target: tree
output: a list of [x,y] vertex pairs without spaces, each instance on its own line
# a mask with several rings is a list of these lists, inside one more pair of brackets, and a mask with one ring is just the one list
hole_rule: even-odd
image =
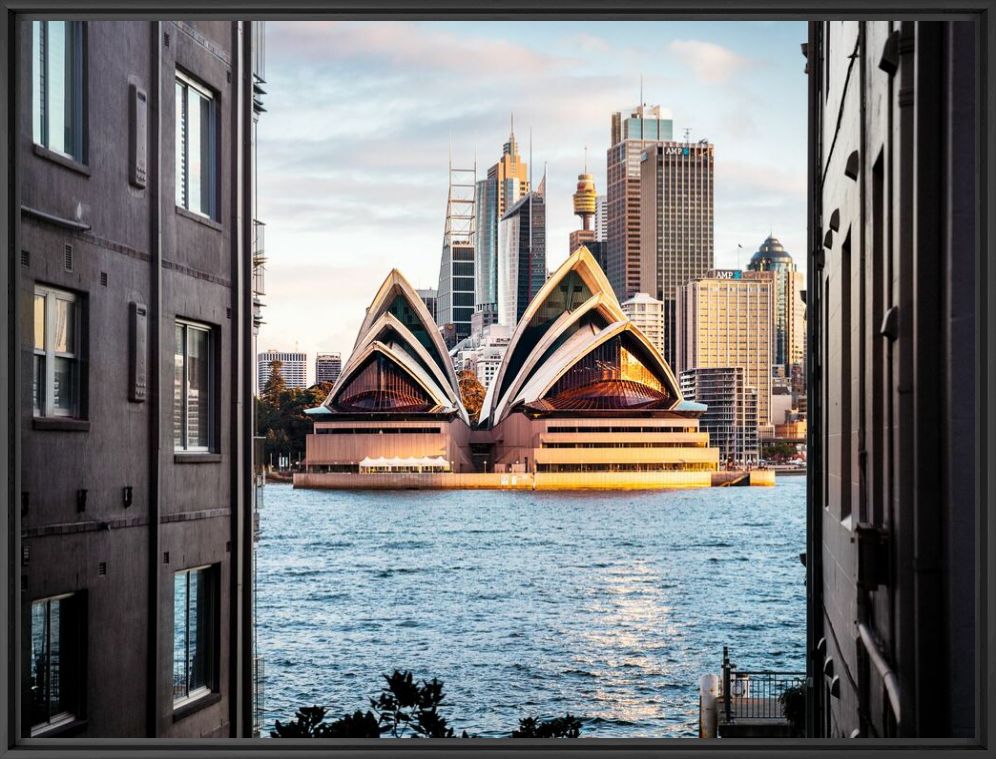
[[538,721],[532,717],[521,718],[519,722],[519,729],[513,732],[511,737],[516,738],[576,738],[580,736],[581,720],[568,713],[563,717],[559,717],[543,721]]
[[331,383],[320,383],[304,389],[287,387],[280,370],[282,363],[274,360],[271,364],[271,375],[256,402],[256,433],[264,438],[264,456],[288,456],[292,461],[302,459],[306,451],[306,437],[312,430],[312,422],[306,413],[307,409],[319,406],[323,403],[332,387]]
[[459,387],[462,401],[473,423],[477,423],[486,393],[485,387],[479,381],[475,372],[465,369],[458,372]]
[[[369,738],[387,735],[397,738],[405,737],[445,738],[454,737],[454,731],[438,710],[444,700],[443,683],[436,678],[415,682],[412,672],[395,670],[392,675],[383,675],[386,684],[377,698],[369,699],[371,709],[364,713],[358,710],[331,723],[325,722],[326,708],[317,706],[299,708],[295,714],[295,719],[285,723],[278,721],[270,737],[279,738],[318,737]],[[519,728],[511,733],[512,738],[576,738],[580,736],[581,720],[568,713],[564,716],[542,721],[529,717],[519,719]],[[460,737],[471,738],[464,730]]]

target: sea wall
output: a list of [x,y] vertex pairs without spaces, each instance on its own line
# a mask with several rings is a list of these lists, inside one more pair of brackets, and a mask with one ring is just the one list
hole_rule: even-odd
[[[300,488],[357,490],[372,489],[396,490],[411,489],[502,489],[525,490],[636,490],[709,487],[713,485],[714,472],[704,471],[683,472],[610,472],[576,473],[382,473],[370,474],[346,473],[295,473],[293,487]],[[760,472],[770,476],[770,483],[765,476],[755,481],[754,472],[750,477],[750,484],[774,484],[774,473]]]

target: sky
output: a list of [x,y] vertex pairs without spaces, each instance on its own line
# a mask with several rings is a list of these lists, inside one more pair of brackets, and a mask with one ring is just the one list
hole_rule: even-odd
[[556,21],[398,22],[268,22],[265,109],[258,126],[258,217],[266,223],[267,289],[259,347],[308,352],[310,382],[316,352],[339,351],[347,358],[370,300],[391,269],[398,268],[415,287],[436,287],[446,207],[448,167],[476,168],[480,177],[499,159],[512,114],[522,157],[531,163],[534,184],[547,171],[547,266],[552,271],[568,256],[568,233],[581,225],[570,204],[586,156],[599,193],[603,193],[612,113],[639,105],[641,77],[644,102],[671,111],[675,138],[707,139],[715,145],[715,263],[718,268],[745,267],[753,251],[773,232],[804,270],[806,221],[806,79],[800,45],[806,38],[805,22]]

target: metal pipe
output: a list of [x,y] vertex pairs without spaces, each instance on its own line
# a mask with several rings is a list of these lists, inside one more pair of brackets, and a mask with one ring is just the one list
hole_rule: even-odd
[[870,630],[865,623],[858,623],[857,627],[862,642],[876,670],[884,683],[897,724],[901,722],[901,705],[898,677],[884,659],[877,646]]

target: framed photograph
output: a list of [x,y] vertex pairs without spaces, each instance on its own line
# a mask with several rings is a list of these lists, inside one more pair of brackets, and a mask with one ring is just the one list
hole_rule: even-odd
[[748,8],[651,2],[384,6],[372,2],[168,6],[1,0],[0,47],[4,52],[0,230],[4,235],[0,442],[3,493],[2,756],[330,755],[585,756],[854,753],[966,754],[990,747],[990,471],[993,172],[992,3],[959,9],[768,4]]

